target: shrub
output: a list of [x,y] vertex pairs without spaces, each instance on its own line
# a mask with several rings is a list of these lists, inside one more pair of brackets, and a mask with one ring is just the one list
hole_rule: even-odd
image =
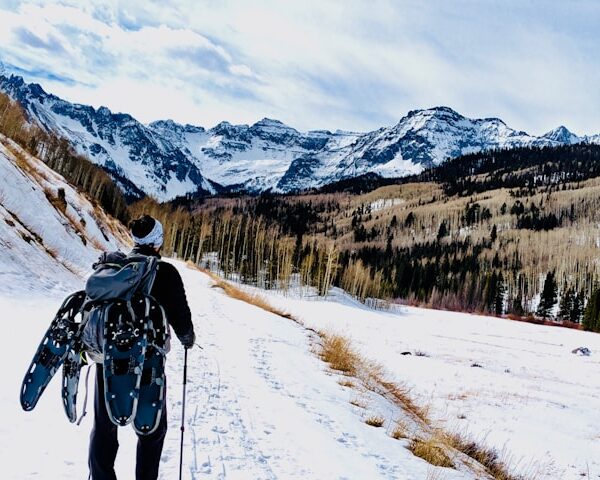
[[433,439],[426,440],[418,438],[413,438],[408,447],[411,452],[416,456],[422,458],[432,465],[443,467],[454,468],[454,464],[445,452],[443,446]]
[[365,421],[366,424],[375,427],[382,427],[384,423],[384,418],[380,416],[376,415],[367,418]]

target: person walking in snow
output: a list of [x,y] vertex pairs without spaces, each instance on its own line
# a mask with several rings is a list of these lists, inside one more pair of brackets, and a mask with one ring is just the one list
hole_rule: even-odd
[[[89,452],[89,467],[91,480],[116,480],[114,464],[118,448],[117,426],[111,422],[105,405],[103,365],[99,362],[96,367],[96,383],[94,409],[94,424],[91,434]],[[195,344],[195,335],[184,287],[181,277],[173,265],[163,261],[159,261],[155,280],[150,293],[164,309],[168,322],[183,345],[187,350]],[[166,395],[163,399],[163,411],[158,428],[150,435],[138,435],[136,467],[136,480],[155,480],[158,476],[159,465],[164,441],[167,430]],[[161,258],[160,253],[163,242],[163,228],[160,222],[147,214],[131,222],[130,227],[135,244],[132,254],[139,254]]]

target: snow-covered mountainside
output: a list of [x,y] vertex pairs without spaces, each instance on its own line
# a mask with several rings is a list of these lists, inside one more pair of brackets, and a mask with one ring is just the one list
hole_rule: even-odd
[[600,136],[579,137],[560,127],[540,137],[511,129],[499,118],[469,119],[446,107],[411,111],[395,125],[366,133],[318,131],[300,132],[276,120],[264,119],[250,126],[223,122],[210,129],[191,125],[181,125],[170,120],[142,124],[129,115],[67,102],[46,92],[37,84],[28,84],[19,76],[0,77],[0,89],[21,103],[32,118],[45,127],[68,139],[78,150],[106,169],[130,195],[138,195],[143,192],[164,200],[187,193],[213,193],[224,188],[257,191],[271,190],[285,192],[320,186],[339,180],[371,172],[387,177],[405,176],[439,164],[449,158],[483,149],[506,148],[531,145],[548,146],[586,142],[600,143]]
[[0,134],[0,292],[13,296],[27,296],[34,292],[49,292],[69,288],[80,287],[80,275],[89,270],[101,251],[116,249],[128,243],[128,235],[120,223],[106,215],[101,208],[95,206],[55,172],[38,159],[29,155],[13,142]]

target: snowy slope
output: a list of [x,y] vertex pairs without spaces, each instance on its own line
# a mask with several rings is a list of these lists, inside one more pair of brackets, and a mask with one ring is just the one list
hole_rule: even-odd
[[[29,295],[31,291],[49,291],[79,284],[80,275],[89,270],[101,250],[115,249],[128,242],[128,236],[123,227],[79,193],[59,175],[37,159],[29,155],[11,141],[0,135],[0,293],[15,295]],[[52,204],[49,198],[56,198],[59,188],[64,190],[66,202],[64,212]]]
[[113,113],[106,108],[72,104],[46,92],[38,84],[27,84],[20,76],[0,77],[0,90],[21,102],[32,119],[69,140],[73,146],[109,172],[128,194],[135,196],[143,192],[164,200],[188,193],[213,193],[222,189],[271,190],[285,192],[321,186],[338,180],[372,172],[387,177],[397,177],[415,173],[462,154],[488,149],[535,145],[548,146],[585,142],[600,143],[600,135],[580,137],[561,127],[538,137],[511,128],[498,118],[470,119],[445,106],[408,112],[396,125],[365,133],[318,131],[300,132],[276,120],[266,118],[252,125],[233,125],[225,121],[210,129],[192,125],[181,125],[171,120],[157,121],[145,126],[127,114]]
[[[600,395],[600,334],[524,323],[490,317],[401,306],[397,313],[374,311],[363,307],[335,288],[335,296],[326,301],[311,301],[265,292],[272,303],[286,309],[310,327],[349,336],[362,354],[383,364],[396,380],[405,383],[420,402],[431,406],[431,415],[448,430],[462,432],[511,456],[514,465],[529,473],[539,471],[537,478],[548,480],[573,480],[584,477],[600,478],[600,411],[597,406]],[[590,357],[574,355],[571,350],[584,345],[593,351]]]

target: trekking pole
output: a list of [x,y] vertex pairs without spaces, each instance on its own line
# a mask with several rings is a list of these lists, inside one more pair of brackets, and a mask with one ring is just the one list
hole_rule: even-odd
[[184,359],[183,382],[183,392],[182,407],[182,411],[181,428],[180,426],[181,434],[180,453],[179,476],[179,480],[182,480],[183,451],[184,436],[185,428],[185,412],[186,394],[187,372],[187,366],[188,350],[186,347],[184,350]]

